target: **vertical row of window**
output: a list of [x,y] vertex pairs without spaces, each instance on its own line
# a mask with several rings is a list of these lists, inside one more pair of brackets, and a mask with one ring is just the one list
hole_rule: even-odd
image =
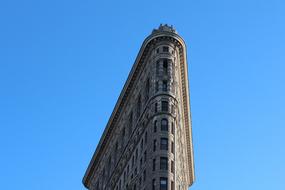
[[[160,69],[161,60],[158,60],[156,63],[156,75],[159,76],[167,76],[169,72],[169,68],[170,62],[168,59],[163,59],[162,62],[162,72]],[[163,92],[167,92],[169,90],[168,85],[168,80],[164,80],[166,79],[162,80],[162,90]],[[159,90],[159,85],[160,81],[158,81],[160,80],[156,81],[155,87],[155,91],[158,92]]]
[[[147,131],[146,131],[143,136],[143,137],[140,142],[138,148],[136,148],[130,160],[130,162],[123,173],[123,175],[116,187],[116,190],[118,190],[125,189],[121,187],[126,187],[124,188],[129,189],[129,186],[127,182],[128,177],[129,175],[132,180],[138,173],[139,175],[139,170],[142,170],[143,168],[143,163],[146,163],[147,161],[147,150],[146,150],[144,145],[147,144],[148,140],[148,135]],[[140,182],[145,181],[146,181],[146,169],[144,169],[142,173],[142,176],[139,177],[139,183],[134,185],[132,188],[133,190],[137,188],[137,187],[140,188],[142,183]],[[139,158],[139,163],[138,161]],[[123,180],[123,184],[122,182]]]

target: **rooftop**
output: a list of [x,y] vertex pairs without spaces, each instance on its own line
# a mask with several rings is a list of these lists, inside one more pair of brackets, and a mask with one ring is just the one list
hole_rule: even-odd
[[177,32],[173,26],[172,25],[170,26],[166,24],[164,25],[160,24],[159,28],[158,29],[154,29],[152,33],[160,32],[163,31],[175,33],[177,34]]

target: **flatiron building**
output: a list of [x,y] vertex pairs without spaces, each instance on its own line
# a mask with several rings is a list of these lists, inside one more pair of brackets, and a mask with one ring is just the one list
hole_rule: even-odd
[[172,26],[162,25],[157,29],[155,29],[144,41],[113,111],[83,179],[83,183],[86,188],[92,190],[186,190],[193,184],[194,178],[193,148],[192,144],[191,119],[187,65],[186,46],[184,40],[180,37]]

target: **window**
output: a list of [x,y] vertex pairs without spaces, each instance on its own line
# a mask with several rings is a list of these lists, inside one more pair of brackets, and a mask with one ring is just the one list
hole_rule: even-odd
[[163,83],[162,89],[165,93],[166,92],[168,91],[168,87],[167,80],[164,80]]
[[146,162],[147,158],[147,152],[145,150],[144,155],[144,162]]
[[126,182],[126,171],[124,171],[124,182]]
[[160,190],[167,190],[167,186],[168,180],[169,179],[161,177],[160,180]]
[[169,52],[169,47],[165,46],[163,48],[163,52]]
[[168,73],[168,61],[169,60],[165,59],[163,61],[163,73],[166,74]]
[[156,81],[155,86],[155,91],[158,92],[159,90],[159,81]]
[[156,142],[157,144],[156,138],[153,142],[153,152],[157,151],[156,150]]
[[131,112],[129,116],[129,137],[132,132],[133,118],[133,112]]
[[112,158],[113,157],[109,156],[107,170],[107,176],[110,176],[111,172]]
[[159,71],[160,61],[157,61],[156,64],[156,75],[159,75]]
[[159,48],[157,48],[156,51],[156,53],[159,53]]
[[171,151],[174,155],[174,142],[171,142]]
[[156,114],[158,110],[158,103],[155,103],[155,109],[154,110]]
[[134,166],[134,154],[132,157],[132,163],[131,168],[135,167]]
[[174,161],[171,161],[171,172],[174,173]]
[[122,130],[121,139],[121,144],[122,142],[121,147],[122,149],[124,146],[124,140],[126,131],[125,133],[125,126]]
[[146,170],[144,170],[143,175],[143,181],[147,180],[146,179]]
[[168,112],[168,101],[162,101],[162,111]]
[[143,139],[142,139],[140,144],[141,152],[143,151]]
[[152,181],[152,190],[155,190],[155,186],[156,180],[154,178]]
[[168,131],[168,120],[165,118],[161,120],[161,131]]
[[174,181],[171,181],[171,190],[175,190],[174,183]]
[[145,99],[148,100],[149,98],[150,84],[150,79],[148,78],[146,82],[145,91]]
[[141,97],[139,94],[137,105],[137,118],[139,118],[141,111]]
[[160,157],[160,170],[168,170],[168,158],[166,157]]
[[161,142],[160,146],[161,150],[168,150],[168,139],[166,138],[161,138]]
[[106,176],[106,172],[104,167],[103,172],[103,176],[102,174],[103,178],[103,184],[105,182]]
[[171,113],[174,114],[175,114],[175,106],[173,105],[171,105]]
[[147,132],[145,132],[145,144],[147,144],[147,140],[148,136]]
[[118,157],[117,152],[118,154],[118,148],[119,146],[117,141],[115,144],[114,157],[115,160],[113,161],[116,163]]
[[153,130],[155,134],[157,131],[157,120],[155,120],[154,125],[154,129]]
[[153,171],[157,170],[156,169],[156,159],[153,159]]
[[138,155],[138,149],[136,149],[135,154],[135,161],[137,161]]
[[174,136],[174,130],[175,130],[174,126],[174,122],[172,122],[171,125],[171,132]]

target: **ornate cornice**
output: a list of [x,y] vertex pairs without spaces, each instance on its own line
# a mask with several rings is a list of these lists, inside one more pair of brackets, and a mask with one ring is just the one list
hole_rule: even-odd
[[185,44],[183,40],[180,36],[173,32],[165,30],[157,30],[144,40],[144,41],[137,57],[134,65],[132,68],[127,80],[119,97],[115,107],[105,129],[90,163],[83,179],[83,184],[88,188],[90,184],[92,175],[98,166],[108,144],[110,142],[109,139],[112,134],[121,113],[129,98],[129,96],[134,87],[135,82],[138,78],[142,70],[142,67],[145,60],[149,53],[149,50],[157,43],[162,41],[166,41],[174,43],[179,49],[180,61],[180,69],[182,85],[182,92],[183,114],[185,121],[187,144],[188,161],[189,169],[189,174],[190,184],[192,184],[194,180],[194,170],[192,146],[191,124],[189,98],[188,75],[186,61],[186,48]]

